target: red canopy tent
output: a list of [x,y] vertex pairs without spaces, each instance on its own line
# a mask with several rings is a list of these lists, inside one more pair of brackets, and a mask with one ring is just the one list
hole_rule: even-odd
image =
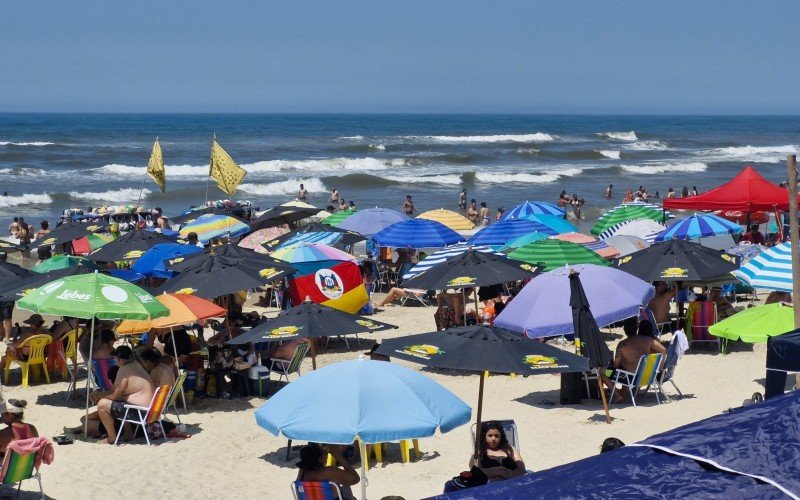
[[789,207],[788,190],[770,182],[762,176],[751,166],[746,166],[739,174],[730,181],[700,195],[681,198],[665,199],[663,205],[665,209],[718,210],[750,212],[761,211],[787,211]]

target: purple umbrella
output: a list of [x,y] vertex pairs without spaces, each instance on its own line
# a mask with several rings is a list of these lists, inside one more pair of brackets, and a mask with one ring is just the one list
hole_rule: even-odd
[[569,275],[571,268],[580,273],[582,283],[593,315],[598,325],[604,326],[638,314],[639,308],[648,303],[655,295],[654,286],[617,268],[586,264],[561,268],[545,273],[531,280],[497,317],[494,324],[499,327],[519,332],[523,332],[532,338],[546,337],[573,333],[573,318],[570,303],[571,293]]
[[410,219],[410,217],[398,211],[394,210],[376,207],[371,209],[361,210],[348,217],[337,225],[338,228],[356,232],[368,238],[379,232],[392,224]]

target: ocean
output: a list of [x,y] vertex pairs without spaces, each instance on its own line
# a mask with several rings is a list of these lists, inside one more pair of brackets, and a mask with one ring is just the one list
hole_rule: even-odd
[[[591,220],[622,200],[625,188],[643,186],[664,196],[670,186],[679,193],[684,186],[707,190],[729,179],[748,163],[776,183],[786,178],[785,157],[800,150],[800,121],[795,117],[767,116],[588,116],[466,115],[92,114],[0,114],[0,193],[0,221],[17,215],[54,220],[64,209],[103,205],[135,204],[144,180],[143,206],[160,206],[167,215],[177,214],[205,201],[211,134],[248,173],[234,199],[246,199],[263,209],[295,197],[300,182],[309,190],[312,203],[325,207],[332,186],[361,209],[376,206],[400,209],[406,194],[412,194],[418,211],[436,208],[456,209],[461,188],[468,188],[468,198],[487,203],[493,215],[499,206],[510,207],[524,200],[555,201],[562,189],[585,199],[584,216]],[[167,190],[163,195],[144,173],[154,138],[160,138],[167,171]],[[211,181],[209,199],[227,198]],[[614,184],[614,197],[607,201],[603,196],[606,185]]]

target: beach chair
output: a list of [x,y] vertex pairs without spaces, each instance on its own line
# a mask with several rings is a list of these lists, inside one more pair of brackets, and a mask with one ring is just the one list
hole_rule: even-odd
[[22,481],[35,478],[38,482],[40,490],[41,498],[45,499],[40,473],[36,463],[39,450],[32,451],[32,453],[20,454],[8,448],[3,459],[2,468],[4,472],[2,479],[2,484],[12,485],[17,484],[17,495],[19,497]]
[[27,359],[23,361],[15,358],[14,356],[7,356],[4,371],[4,383],[7,384],[12,363],[20,364],[22,373],[22,387],[28,387],[28,381],[30,368],[34,367],[37,371],[33,374],[37,376],[39,367],[43,370],[48,384],[50,379],[46,363],[45,349],[52,341],[52,336],[45,334],[38,335],[34,335],[26,339],[18,345],[18,349],[25,347],[29,347],[29,354]]
[[108,376],[109,368],[116,365],[116,361],[112,358],[104,358],[102,359],[92,359],[93,382],[96,386],[98,390],[104,391],[113,389],[113,383]]
[[[505,420],[496,420],[502,426],[508,441],[520,454],[522,453],[519,438],[518,429],[514,420],[512,419]],[[473,423],[470,428],[471,436],[471,447],[474,447],[476,437],[475,433],[477,424]]]
[[[142,427],[148,446],[152,445],[147,431],[147,426],[156,422],[159,424],[165,442],[167,438],[162,423],[163,413],[170,390],[170,385],[164,385],[157,388],[156,389],[152,399],[150,405],[146,407],[142,406],[125,404],[125,413],[121,422],[119,428],[114,444],[117,445],[125,424],[128,423]],[[138,431],[138,426],[133,436],[135,437]],[[128,418],[131,413],[136,414]]]
[[641,308],[639,316],[641,321],[647,320],[653,325],[654,329],[658,336],[659,340],[664,333],[665,327],[668,328],[671,326],[671,321],[661,322],[657,321],[653,312],[650,308]]
[[[76,390],[77,378],[79,368],[78,361],[78,351],[77,347],[79,338],[85,332],[81,327],[70,331],[62,337],[62,341],[66,339],[66,345],[64,349],[58,351],[63,363],[62,372],[62,377],[65,377],[65,370],[69,376],[69,384],[65,398],[66,401]],[[69,365],[71,360],[72,366]]]
[[291,486],[292,493],[295,500],[331,500],[343,498],[340,486],[334,482],[310,481],[294,481]]
[[665,365],[659,372],[656,380],[659,391],[665,398],[668,402],[672,400],[670,398],[666,393],[663,386],[666,382],[670,382],[677,392],[679,397],[683,397],[682,393],[673,380],[674,373],[677,366],[678,360],[677,351],[676,353],[677,342],[673,339],[668,349],[666,357]]
[[290,360],[275,358],[270,358],[270,372],[276,372],[279,376],[279,381],[285,377],[287,384],[289,381],[288,376],[292,373],[297,372],[300,376],[300,366],[308,351],[310,346],[310,342],[301,342],[296,348],[295,352]]
[[[641,389],[648,391],[653,384],[657,384],[657,378],[661,364],[662,358],[662,353],[642,356],[639,361],[635,372],[631,372],[617,368],[614,373],[614,386],[610,398],[612,400],[616,389],[616,385],[619,384],[629,389],[634,407],[636,407],[635,397]],[[658,404],[660,404],[660,398],[659,391],[655,392]]]
[[708,330],[710,326],[714,325],[718,320],[717,305],[713,302],[694,302],[689,305],[687,316],[687,331],[690,347],[695,343],[716,343],[718,350],[721,346],[719,338],[710,334]]
[[[187,373],[183,370],[177,378],[175,384],[173,385],[167,398],[166,408],[167,412],[172,407],[179,425],[181,423],[177,406],[177,401],[178,395],[182,393],[184,383],[187,377]],[[184,410],[186,410],[185,401],[184,402]]]
[[404,306],[407,301],[411,299],[415,300],[419,302],[425,307],[427,307],[431,305],[427,300],[425,296],[427,294],[427,290],[415,289],[404,289],[404,294],[400,301],[400,305]]

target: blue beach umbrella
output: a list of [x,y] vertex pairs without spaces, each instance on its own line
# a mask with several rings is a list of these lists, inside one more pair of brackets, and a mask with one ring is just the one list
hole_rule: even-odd
[[696,214],[675,222],[656,236],[654,241],[667,241],[671,239],[679,239],[688,240],[725,234],[739,234],[743,232],[742,227],[735,223],[711,214]]
[[748,262],[732,273],[736,277],[745,283],[755,288],[792,292],[792,274],[791,244],[787,242],[775,246],[764,251],[754,257]]
[[475,245],[484,245],[501,246],[512,240],[524,235],[534,232],[538,232],[550,236],[554,236],[560,233],[539,222],[528,220],[517,220],[511,219],[498,222],[485,227],[478,232],[469,239],[468,243]]
[[226,236],[232,238],[242,235],[250,231],[250,226],[246,223],[238,218],[226,215],[216,214],[207,214],[202,216],[184,226],[180,230],[180,236],[185,239],[190,232],[196,233],[200,242],[206,244],[212,239]]
[[[282,435],[290,439],[333,444],[352,444],[357,438],[360,442],[362,457],[366,456],[364,445],[433,436],[437,429],[445,433],[470,421],[471,409],[466,403],[439,384],[417,372],[393,363],[362,359],[340,362],[319,369],[297,379],[284,387],[262,405],[255,413],[257,424],[276,436]],[[362,499],[366,497],[365,460],[362,459],[361,484]]]
[[403,279],[409,279],[416,276],[441,263],[452,257],[459,255],[470,249],[477,252],[486,253],[494,253],[498,255],[503,255],[489,246],[471,246],[465,243],[461,243],[433,253],[427,256],[415,265],[402,276]]
[[356,232],[364,236],[369,238],[389,226],[398,222],[409,220],[409,216],[393,209],[377,208],[367,209],[356,212],[352,215],[338,223],[336,227]]
[[509,210],[504,213],[500,220],[511,220],[524,218],[529,215],[552,215],[560,217],[564,216],[564,210],[552,203],[537,201],[526,201]]
[[[425,219],[411,219],[393,224],[373,235],[373,239],[379,246],[399,248],[442,248],[463,241],[463,237],[451,229],[436,221]],[[352,217],[344,221],[352,219]],[[358,212],[357,215],[363,212]]]
[[166,261],[201,252],[203,248],[193,245],[189,245],[174,243],[164,243],[155,245],[144,253],[134,264],[131,268],[132,271],[146,277],[169,278],[175,275],[175,272],[166,268]]
[[578,228],[573,224],[564,219],[563,217],[559,216],[543,214],[532,214],[520,218],[523,220],[528,220],[541,223],[555,231],[556,231],[560,234],[574,232],[578,232]]
[[326,232],[311,232],[307,233],[299,233],[291,237],[273,249],[276,250],[289,247],[295,245],[299,245],[305,243],[317,243],[332,246],[341,240],[344,233]]

